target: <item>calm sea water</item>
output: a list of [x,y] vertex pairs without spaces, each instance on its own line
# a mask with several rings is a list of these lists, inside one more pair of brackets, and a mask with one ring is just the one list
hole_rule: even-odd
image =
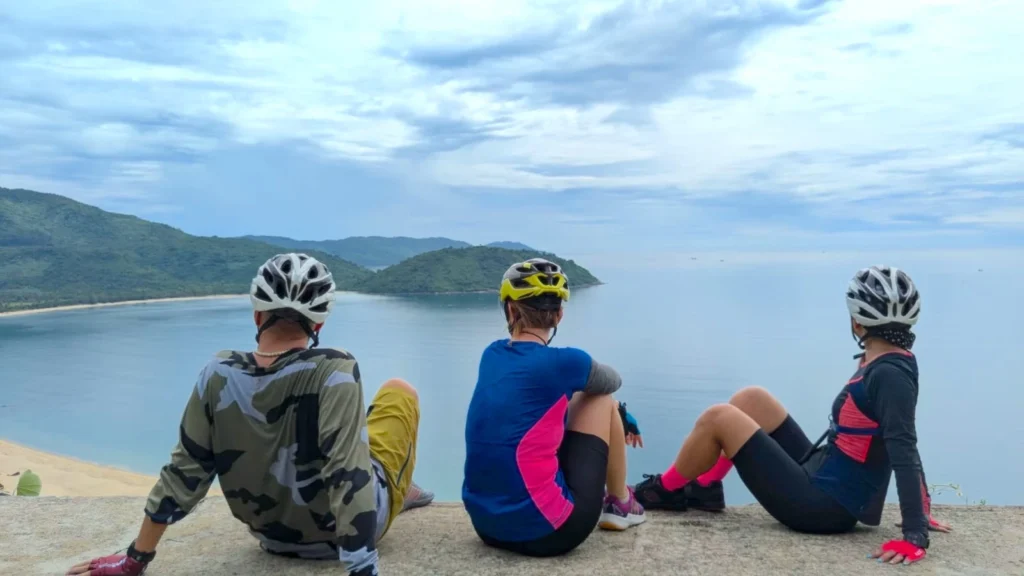
[[[700,411],[744,386],[758,384],[775,392],[814,440],[826,426],[831,400],[853,371],[856,348],[849,334],[843,294],[848,277],[865,261],[848,258],[773,261],[760,257],[743,262],[668,257],[629,262],[628,270],[585,261],[608,285],[575,291],[555,344],[580,346],[618,369],[626,380],[620,395],[639,419],[647,447],[629,452],[631,482],[666,468]],[[254,330],[246,298],[225,300],[142,305],[0,319],[0,437],[42,449],[156,474],[174,445],[181,411],[204,362],[220,348],[252,349]],[[923,257],[903,260],[923,293],[924,309],[916,349],[921,367],[921,394],[917,411],[920,448],[930,483],[961,483],[970,499],[997,504],[1024,504],[1024,417],[1024,390],[1019,379],[1024,372],[1024,306],[1019,295],[1024,275],[1021,256],[999,256],[980,261],[970,254],[947,258]],[[387,377],[405,377],[421,390],[422,418],[416,480],[445,500],[458,500],[462,474],[464,413],[473,388],[480,351],[505,333],[495,295],[394,298],[344,294],[323,333],[323,342],[349,349],[360,362],[368,398]],[[727,500],[734,505],[752,501],[735,473],[727,481]],[[944,495],[938,501],[956,502],[955,496]]]

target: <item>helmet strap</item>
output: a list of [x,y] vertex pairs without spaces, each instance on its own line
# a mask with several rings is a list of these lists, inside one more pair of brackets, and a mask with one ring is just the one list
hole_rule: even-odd
[[866,333],[864,338],[857,336],[857,335],[852,325],[851,326],[851,335],[857,343],[858,347],[863,351],[853,356],[853,359],[858,360],[864,357],[865,353],[864,351],[866,347],[865,340],[867,335]]
[[319,340],[318,333],[307,323],[302,323],[301,325],[311,340],[310,348],[316,348],[319,344]]
[[287,317],[274,311],[271,311],[268,318],[258,329],[255,339],[258,345],[263,333],[271,327],[277,322],[282,319],[286,319],[296,321],[306,334],[308,338],[312,340],[310,348],[316,348],[319,344],[319,339],[317,331],[311,325],[311,323],[302,319]]
[[260,338],[264,332],[274,325],[275,323],[281,319],[281,317],[274,314],[270,314],[268,319],[259,327],[255,338],[258,345],[260,341]]
[[502,309],[504,316],[506,324],[507,329],[510,335],[512,334],[512,325],[511,318],[509,312],[509,306],[508,301],[502,301]]

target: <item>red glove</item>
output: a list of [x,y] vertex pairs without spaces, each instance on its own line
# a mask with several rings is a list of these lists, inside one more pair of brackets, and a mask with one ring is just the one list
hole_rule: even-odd
[[938,527],[937,521],[932,517],[931,512],[931,497],[926,488],[923,488],[923,503],[924,513],[927,518],[929,522],[929,529],[934,530]]
[[895,554],[904,556],[904,563],[913,563],[926,557],[926,550],[905,540],[892,540],[882,545],[882,552],[895,552]]
[[88,568],[90,576],[138,576],[144,573],[147,565],[131,558],[123,554],[118,554],[90,560]]
[[923,486],[922,491],[924,512],[929,524],[929,530],[944,532],[949,532],[952,528],[947,524],[936,520],[931,514],[931,496]]

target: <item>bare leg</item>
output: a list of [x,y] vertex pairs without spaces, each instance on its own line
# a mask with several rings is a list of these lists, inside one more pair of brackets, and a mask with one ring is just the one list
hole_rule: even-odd
[[613,403],[610,415],[610,428],[609,459],[606,477],[606,485],[609,493],[624,501],[628,500],[627,477],[627,463],[625,433],[622,421],[617,408],[617,403]]
[[713,405],[698,418],[693,429],[684,442],[673,464],[664,474],[652,476],[636,486],[637,497],[646,509],[685,510],[691,508],[715,511],[725,509],[725,504],[721,481],[732,468],[731,459],[760,428],[775,432],[789,417],[781,404],[762,388],[750,387],[737,392],[728,404]]
[[383,383],[380,388],[381,390],[391,388],[401,390],[413,396],[418,402],[418,393],[414,386],[405,380],[398,378],[391,378]]
[[771,434],[784,422],[788,414],[784,406],[764,388],[753,386],[741,389],[729,399],[729,404],[737,407],[757,423],[766,433]]
[[707,409],[698,419],[692,432],[686,439],[673,465],[680,475],[688,479],[693,479],[713,466],[723,452],[730,460],[735,454],[756,432],[760,427],[752,418],[732,404],[718,404]]
[[573,396],[569,409],[568,430],[594,435],[605,441],[609,446],[609,454],[606,484],[608,492],[623,500],[627,500],[629,495],[626,486],[626,469],[625,436],[617,409],[617,403],[611,395],[594,395],[578,393]]
[[[766,433],[771,434],[787,419],[788,413],[783,405],[765,389],[757,386],[752,386],[741,389],[729,399],[729,403],[741,410],[757,423]],[[719,456],[725,458],[723,453]]]

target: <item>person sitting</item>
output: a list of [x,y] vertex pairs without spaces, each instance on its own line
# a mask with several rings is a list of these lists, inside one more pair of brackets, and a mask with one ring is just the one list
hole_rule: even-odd
[[623,530],[646,521],[644,512],[626,483],[626,445],[643,443],[634,419],[611,395],[621,387],[621,377],[612,367],[596,362],[582,349],[549,347],[563,315],[562,302],[569,299],[568,279],[557,264],[538,258],[512,265],[502,278],[500,297],[510,337],[491,343],[482,354],[476,386],[469,406],[465,431],[466,453],[462,499],[477,535],[488,545],[530,556],[557,556],[579,547],[597,525],[609,530]]
[[870,555],[882,561],[912,563],[924,558],[929,544],[928,530],[949,531],[949,526],[930,517],[930,499],[917,446],[915,415],[919,387],[917,359],[910,351],[916,337],[911,330],[919,318],[921,302],[917,288],[906,273],[896,268],[874,266],[857,271],[845,292],[852,332],[862,351],[854,376],[843,386],[831,407],[831,428],[814,446],[782,404],[763,388],[752,387],[741,390],[727,403],[710,407],[698,419],[673,463],[664,474],[645,474],[645,480],[635,487],[636,496],[647,509],[684,510],[691,508],[720,511],[725,507],[722,480],[734,465],[745,485],[771,516],[792,530],[815,534],[848,533],[858,522],[879,526],[890,479],[894,471],[902,518],[903,539],[889,541]]
[[125,552],[76,564],[67,573],[94,576],[139,575],[155,557],[158,543],[168,526],[183,519],[204,498],[216,476],[233,516],[245,523],[264,551],[290,557],[340,560],[351,575],[378,575],[378,544],[404,506],[415,464],[419,409],[417,392],[409,383],[395,378],[384,383],[366,409],[359,366],[353,355],[339,348],[317,348],[320,330],[332,311],[336,286],[329,268],[314,258],[297,252],[273,256],[259,268],[250,289],[258,348],[252,352],[229,350],[218,353],[201,371],[181,418],[179,441],[148,498],[141,530]]

